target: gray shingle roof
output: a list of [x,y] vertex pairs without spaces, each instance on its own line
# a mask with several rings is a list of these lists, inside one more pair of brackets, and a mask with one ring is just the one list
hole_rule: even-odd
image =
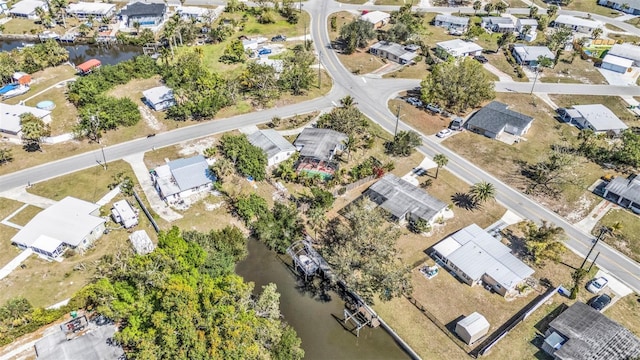
[[378,205],[388,211],[395,217],[402,220],[409,213],[427,221],[432,221],[434,216],[447,207],[446,204],[435,198],[408,182],[392,174],[388,173],[369,188],[367,194],[372,192],[385,199]]
[[598,311],[583,303],[576,302],[550,323],[550,327],[568,340],[555,354],[556,359],[565,360],[623,360],[632,358],[640,355],[640,340],[627,329],[607,317]]
[[205,159],[201,154],[193,157],[184,159],[179,159],[171,161],[167,164],[180,190],[183,191],[201,186],[212,182],[211,176],[208,167],[208,165]]
[[618,195],[622,197],[630,200],[637,204],[640,204],[640,179],[637,175],[633,175],[628,178],[621,177],[617,177],[610,181],[605,188],[605,190]]
[[467,124],[474,127],[480,128],[493,133],[500,133],[507,125],[513,127],[517,128],[519,132],[526,128],[533,120],[533,118],[528,116],[508,109],[506,104],[495,101],[493,101],[475,113],[470,119]]
[[336,148],[342,148],[344,142],[348,137],[347,135],[330,129],[310,128],[305,128],[294,142],[294,146],[299,150],[301,158],[310,158],[321,161],[328,161],[332,160],[334,153],[333,153]]
[[270,158],[281,152],[289,152],[287,151],[295,152],[297,149],[275,130],[271,129],[261,130],[253,133],[247,136],[248,139],[251,144],[261,149],[266,153],[268,158]]
[[161,16],[165,13],[166,9],[166,5],[163,3],[150,3],[134,2],[136,3],[129,4],[119,12],[120,15],[124,15],[129,17],[138,16]]

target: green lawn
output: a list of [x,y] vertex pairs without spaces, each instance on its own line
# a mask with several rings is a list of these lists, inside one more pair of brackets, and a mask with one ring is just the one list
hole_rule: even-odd
[[616,17],[622,14],[622,13],[613,9],[606,7],[598,5],[597,1],[591,0],[573,0],[567,5],[562,7],[563,10],[571,10],[580,11],[611,17]]
[[28,222],[32,220],[34,216],[41,212],[43,209],[32,205],[28,205],[28,206],[12,217],[9,221],[13,223],[21,226],[25,226]]
[[605,242],[611,245],[620,251],[631,257],[637,261],[640,261],[640,218],[629,210],[619,209],[612,209],[604,216],[594,228],[595,229],[599,229],[601,225],[610,226],[617,222],[621,223],[622,227],[615,236],[605,236]]
[[[14,246],[11,244],[11,238],[19,231],[15,228],[0,224],[0,267],[5,265],[16,256],[21,252]],[[23,203],[13,200],[1,197],[0,198],[0,220],[4,219],[23,205]]]

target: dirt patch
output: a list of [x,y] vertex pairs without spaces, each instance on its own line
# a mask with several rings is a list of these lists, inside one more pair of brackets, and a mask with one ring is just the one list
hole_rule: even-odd
[[180,144],[181,149],[179,150],[179,154],[183,156],[192,156],[195,154],[203,154],[206,149],[215,146],[217,142],[217,138],[212,136],[213,137],[209,137],[183,143]]

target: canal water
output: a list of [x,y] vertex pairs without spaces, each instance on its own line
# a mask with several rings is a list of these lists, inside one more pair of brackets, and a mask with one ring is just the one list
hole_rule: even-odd
[[409,359],[406,354],[382,328],[372,329],[368,327],[361,329],[359,338],[343,328],[342,323],[344,303],[335,293],[331,293],[331,301],[321,301],[306,293],[297,290],[299,283],[296,277],[283,261],[291,261],[285,256],[280,258],[261,243],[254,239],[248,239],[249,256],[236,266],[236,272],[246,280],[254,282],[256,291],[261,291],[262,286],[272,282],[276,284],[280,295],[280,307],[286,321],[294,327],[302,341],[302,347],[305,351],[305,359]]
[[[142,48],[137,46],[123,45],[102,46],[94,45],[70,45],[62,44],[64,48],[68,50],[70,57],[69,61],[73,64],[78,65],[90,59],[95,58],[101,61],[105,65],[114,65],[120,62],[128,60],[143,53]],[[0,41],[0,51],[9,51],[22,46],[25,41],[19,40],[12,40],[4,39]]]

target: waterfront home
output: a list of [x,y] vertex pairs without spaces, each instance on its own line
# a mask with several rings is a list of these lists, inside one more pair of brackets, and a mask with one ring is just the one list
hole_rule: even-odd
[[48,6],[46,2],[38,0],[23,0],[14,4],[9,11],[10,16],[18,18],[25,18],[35,20],[39,19],[36,13],[36,9],[41,8],[46,11],[48,10]]
[[78,2],[78,3],[70,3],[66,11],[70,15],[80,19],[86,19],[92,17],[99,20],[101,19],[110,17],[114,15],[116,11],[116,5],[114,4],[97,2]]
[[132,28],[137,24],[142,27],[155,27],[160,25],[166,19],[167,11],[167,6],[163,3],[151,3],[135,2],[129,4],[122,8],[118,14],[119,18],[127,27]]

